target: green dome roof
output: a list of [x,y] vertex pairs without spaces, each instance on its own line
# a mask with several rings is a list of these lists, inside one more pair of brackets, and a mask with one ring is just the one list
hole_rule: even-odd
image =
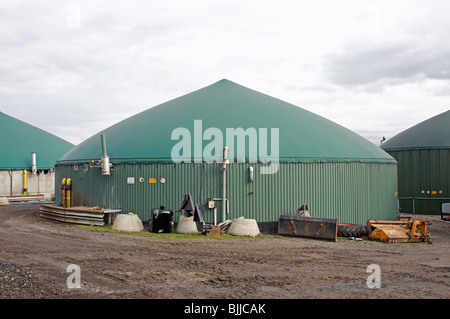
[[[301,108],[226,80],[222,80],[206,87],[151,108],[114,125],[91,137],[74,148],[60,158],[59,163],[87,161],[91,158],[99,160],[102,155],[100,134],[105,134],[108,155],[113,163],[172,162],[172,148],[181,141],[172,139],[172,132],[178,128],[184,128],[192,134],[191,155],[197,154],[193,146],[198,145],[199,135],[202,149],[214,140],[202,139],[202,134],[209,128],[216,128],[223,133],[223,144],[230,147],[229,154],[234,154],[232,148],[225,137],[227,128],[255,129],[259,143],[266,140],[267,154],[274,154],[271,145],[272,129],[278,129],[279,137],[279,162],[337,162],[346,161],[389,162],[396,163],[392,157],[372,143],[353,132],[335,123]],[[193,126],[196,120],[202,123],[201,133],[197,136]],[[267,135],[262,135],[260,129],[266,129]]]
[[32,153],[35,152],[36,154],[37,169],[48,169],[54,167],[57,159],[63,155],[75,145],[66,141],[47,132],[26,123],[10,116],[0,111],[0,170],[31,169]]
[[422,122],[404,131],[391,138],[381,145],[381,148],[387,151],[422,149],[450,149],[450,110],[447,111]]

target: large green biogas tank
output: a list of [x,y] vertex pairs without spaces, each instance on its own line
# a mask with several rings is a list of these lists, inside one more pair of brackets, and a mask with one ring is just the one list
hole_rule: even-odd
[[[299,107],[224,79],[198,90],[153,107],[120,122],[96,134],[77,146],[60,158],[56,166],[57,177],[71,177],[73,182],[72,205],[91,205],[132,211],[145,220],[149,218],[152,209],[162,206],[175,211],[183,201],[184,195],[190,193],[195,203],[206,207],[205,218],[213,221],[215,208],[218,217],[226,204],[226,219],[244,216],[262,222],[276,222],[281,214],[290,214],[306,202],[313,217],[338,218],[340,222],[365,224],[368,219],[395,219],[397,215],[397,163],[392,157],[377,146],[353,132],[331,121]],[[111,170],[110,175],[104,176],[99,166],[89,164],[91,158],[96,162],[102,158],[101,134],[105,136]],[[225,175],[223,156],[225,147],[229,148]],[[222,193],[226,176],[226,201]],[[216,203],[214,208],[207,205],[212,202]]]
[[400,133],[383,143],[381,147],[398,161],[398,177],[400,205],[400,209],[402,213],[429,214],[437,215],[441,213],[442,203],[450,203],[450,110],[419,123]]

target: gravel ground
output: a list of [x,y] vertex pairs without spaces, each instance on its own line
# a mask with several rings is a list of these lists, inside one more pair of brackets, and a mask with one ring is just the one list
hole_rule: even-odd
[[[341,239],[336,242],[280,236],[264,236],[253,238],[220,239],[203,237],[172,240],[146,237],[130,234],[95,231],[76,226],[51,221],[38,217],[39,206],[33,205],[0,207],[0,299],[7,299],[245,299],[443,299],[448,299],[450,295],[450,224],[437,220],[440,216],[413,216],[426,218],[433,243],[386,244],[367,240],[357,241]],[[81,268],[81,288],[71,290],[67,285],[67,266],[75,263]],[[380,265],[381,272],[381,288],[371,290],[367,285],[367,267],[372,264]]]

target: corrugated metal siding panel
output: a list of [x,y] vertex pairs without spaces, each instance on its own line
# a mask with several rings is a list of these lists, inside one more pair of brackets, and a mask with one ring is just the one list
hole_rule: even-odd
[[[442,149],[440,150],[415,150],[393,151],[388,152],[398,161],[399,197],[446,198],[450,198],[450,149]],[[418,214],[439,214],[441,210],[441,203],[449,200],[415,200],[415,212]],[[400,200],[400,204],[401,212],[412,213],[413,209],[412,200]],[[434,190],[438,194],[431,194]],[[430,194],[426,193],[430,190]],[[438,193],[442,190],[442,194]],[[424,189],[424,194],[421,193]]]
[[[61,181],[62,177],[72,178],[73,189],[72,194],[72,205],[101,206],[120,209],[125,213],[132,211],[139,215],[141,219],[146,220],[150,217],[151,209],[162,205],[174,210],[180,207],[185,193],[191,193],[195,202],[205,204],[208,197],[219,197],[221,193],[221,175],[216,174],[220,179],[216,178],[206,182],[209,176],[213,176],[215,171],[221,170],[218,165],[206,164],[188,164],[184,165],[166,164],[129,164],[125,165],[114,165],[111,176],[102,176],[99,168],[91,168],[86,174],[81,168],[78,172],[74,172],[72,166],[58,165],[56,171],[56,180]],[[56,202],[61,202],[61,195],[58,188],[60,183],[58,182],[56,193]],[[127,177],[135,177],[135,183],[131,185],[127,183]],[[156,178],[156,184],[149,184],[149,178]],[[165,178],[165,184],[160,183],[160,178]],[[144,182],[139,182],[140,177],[144,177]]]
[[[338,218],[339,222],[348,223],[365,224],[368,219],[393,219],[397,217],[397,200],[394,194],[397,190],[396,164],[358,163],[281,163],[277,173],[270,175],[260,174],[262,164],[232,163],[227,168],[227,195],[230,212],[226,219],[241,217],[253,218],[260,222],[277,221],[280,214],[290,214],[304,203],[308,204],[311,214],[316,217],[331,218]],[[147,220],[150,216],[151,209],[163,205],[174,211],[180,207],[185,193],[191,193],[195,203],[206,206],[208,198],[222,197],[222,164],[155,164],[115,165],[111,176],[102,176],[99,168],[92,168],[86,173],[81,169],[77,172],[73,171],[72,166],[57,165],[56,176],[58,182],[64,177],[71,177],[73,186],[73,205],[103,206],[109,208],[118,208],[125,212],[133,211],[139,215],[142,220]],[[216,201],[218,221],[222,220],[222,203]],[[250,166],[254,166],[254,182],[249,182],[248,170]],[[206,221],[213,222],[213,210],[207,213]],[[135,177],[135,185],[127,185],[127,177]],[[157,184],[148,184],[149,177],[156,178]],[[166,179],[165,185],[158,182],[162,177]],[[56,190],[57,200],[60,201],[59,189]],[[175,212],[174,217],[177,222],[179,214]],[[140,177],[144,177],[144,183],[139,182]]]

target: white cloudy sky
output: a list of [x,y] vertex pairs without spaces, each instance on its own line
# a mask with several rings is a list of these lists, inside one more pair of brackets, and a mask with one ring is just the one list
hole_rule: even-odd
[[378,145],[382,136],[389,138],[409,127],[450,108],[450,0],[412,1],[365,1],[361,0],[269,1],[260,0],[118,1],[97,0],[89,1],[35,1],[1,0],[0,5],[0,111],[41,128],[76,144],[110,125],[146,109],[208,85],[224,78],[304,108],[347,127]]

